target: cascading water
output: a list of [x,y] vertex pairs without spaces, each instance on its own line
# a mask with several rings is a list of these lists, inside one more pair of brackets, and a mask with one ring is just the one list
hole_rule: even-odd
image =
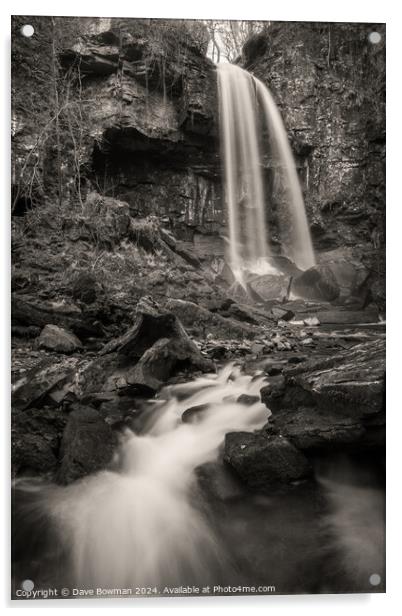
[[239,67],[226,63],[218,64],[218,79],[221,137],[224,173],[224,191],[228,214],[229,234],[229,263],[237,280],[243,284],[243,270],[261,273],[273,272],[269,260],[270,250],[267,211],[270,206],[266,203],[264,184],[263,160],[260,137],[264,129],[268,129],[271,155],[276,181],[280,184],[283,195],[281,206],[285,211],[279,222],[284,221],[280,230],[282,242],[282,253],[296,263],[299,268],[305,270],[316,263],[300,185],[293,157],[281,116],[269,91],[263,83]]
[[[63,578],[80,587],[144,587],[171,584],[216,583],[221,573],[230,574],[230,564],[198,502],[194,469],[203,463],[215,460],[226,433],[232,431],[257,429],[266,423],[270,411],[259,401],[249,406],[236,401],[241,393],[258,396],[265,379],[242,374],[239,368],[231,364],[215,374],[200,378],[188,384],[169,387],[161,391],[160,398],[145,411],[144,426],[140,435],[128,431],[118,454],[118,470],[101,472],[66,487],[39,485],[34,510],[28,507],[24,517],[37,521],[40,508],[62,546],[61,553],[68,555]],[[195,419],[195,423],[183,423],[181,416],[185,410],[198,405],[209,405]],[[23,481],[16,485],[19,490],[35,490],[31,483]]]
[[[361,590],[372,572],[383,574],[383,538],[374,532],[382,525],[382,498],[379,490],[344,485],[345,476],[353,478],[353,470],[339,474],[340,463],[334,463],[335,477],[323,467],[319,473],[319,482],[288,486],[288,490],[267,489],[265,493],[250,494],[237,482],[235,496],[224,502],[209,496],[215,476],[206,474],[207,489],[200,490],[195,468],[217,458],[226,433],[233,431],[252,431],[265,425],[270,413],[259,399],[250,406],[237,401],[242,392],[256,397],[266,381],[262,375],[247,376],[232,364],[225,367],[217,374],[205,376],[186,384],[167,387],[160,392],[159,399],[148,402],[141,416],[143,423],[139,434],[127,430],[111,468],[64,487],[28,478],[17,480],[14,487],[14,584],[17,589],[27,579],[35,581],[35,587],[66,587],[74,590],[71,596],[85,596],[96,591],[96,596],[107,596],[125,589],[132,590],[126,595],[175,593],[182,588],[209,586],[211,593],[231,585],[252,586],[274,584],[279,592],[328,592],[345,589]],[[182,422],[183,411],[195,407],[192,423]],[[217,467],[224,473],[222,462]]]

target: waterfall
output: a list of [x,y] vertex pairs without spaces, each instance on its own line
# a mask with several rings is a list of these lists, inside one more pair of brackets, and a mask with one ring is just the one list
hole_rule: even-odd
[[265,127],[269,135],[269,151],[275,175],[275,181],[280,185],[282,198],[279,220],[282,253],[293,261],[301,269],[307,269],[316,263],[300,185],[294,160],[280,113],[269,91],[263,83],[238,66],[224,63],[218,65],[218,82],[224,185],[224,192],[228,215],[229,237],[229,263],[237,280],[242,284],[245,270],[261,273],[272,273],[273,269],[269,258],[271,254],[270,235],[267,220],[271,204],[267,202],[264,183],[263,148],[261,137]]

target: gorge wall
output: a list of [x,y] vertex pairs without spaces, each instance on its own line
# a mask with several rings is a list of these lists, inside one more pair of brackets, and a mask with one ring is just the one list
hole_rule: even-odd
[[[384,241],[385,175],[385,26],[376,24],[272,23],[267,31],[248,41],[245,45],[243,63],[245,68],[261,79],[270,89],[281,111],[297,161],[315,246],[319,250],[329,250],[342,246],[363,248]],[[381,41],[375,45],[369,41],[369,34],[374,31],[381,34]]]
[[[193,243],[199,254],[222,255],[226,221],[221,192],[215,65],[206,57],[207,35],[201,22],[178,22],[161,20],[88,19],[84,31],[67,39],[58,53],[60,68],[66,75],[78,70],[79,80],[74,83],[71,94],[85,103],[85,123],[80,145],[79,162],[83,193],[92,190],[126,201],[134,218],[154,214],[181,239]],[[385,26],[369,24],[319,24],[274,22],[246,43],[240,63],[270,88],[283,116],[297,161],[315,246],[318,251],[340,251],[349,258],[355,257],[379,268],[379,251],[384,241],[385,155],[384,98],[385,64]],[[16,185],[22,173],[32,172],[32,162],[21,171],[27,152],[35,149],[35,125],[17,105],[14,121],[15,152],[14,175]],[[35,163],[39,198],[41,187],[49,194],[47,183],[54,181],[55,145],[49,139],[47,156]],[[20,68],[14,79],[14,87],[37,87],[32,71],[30,81]],[[274,205],[276,187],[270,159],[264,163]],[[376,45],[369,42],[368,35],[373,30],[381,33],[383,39]],[[51,29],[50,18],[37,18],[39,29]]]

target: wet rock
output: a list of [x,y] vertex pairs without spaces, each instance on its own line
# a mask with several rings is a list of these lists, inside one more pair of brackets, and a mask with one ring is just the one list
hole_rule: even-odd
[[[103,401],[99,406],[98,410],[105,422],[114,428],[115,427],[121,424],[125,424],[130,423],[129,420],[133,419],[142,412],[138,400],[130,396],[120,395],[111,395],[108,399]],[[142,399],[139,395],[140,401]]]
[[253,314],[251,310],[236,303],[232,303],[227,310],[227,316],[232,317],[238,320],[247,322],[248,323],[256,325],[258,322]]
[[40,334],[38,342],[40,348],[44,348],[48,350],[68,354],[82,348],[82,343],[74,334],[66,330],[55,325],[46,325]]
[[186,247],[183,242],[178,241],[176,243],[174,251],[183,259],[187,262],[194,267],[198,269],[201,267],[201,263],[196,255],[188,249]]
[[372,284],[376,278],[372,269],[368,269],[364,264],[360,258],[358,249],[346,246],[337,248],[333,250],[324,252],[319,254],[319,259],[320,263],[330,268],[336,279],[340,289],[340,299],[354,298],[355,302],[362,304],[365,300]]
[[57,457],[47,441],[46,438],[39,434],[27,434],[22,438],[17,438],[12,433],[12,475],[15,476],[19,474],[46,474],[53,471],[57,464]]
[[278,320],[289,321],[294,318],[295,315],[293,311],[276,306],[271,309],[271,311],[272,315]]
[[232,270],[229,265],[225,262],[221,270],[217,276],[216,277],[216,281],[219,282],[223,283],[229,286],[234,285],[236,282],[236,278]]
[[260,402],[260,396],[246,394],[242,394],[237,398],[237,402],[244,405],[249,406],[250,406],[258,402]]
[[293,277],[298,275],[303,272],[298,268],[294,262],[287,257],[280,255],[272,255],[268,258],[268,262],[282,274],[287,275]]
[[36,298],[29,296],[22,297],[15,294],[12,297],[12,324],[25,327],[32,326],[44,328],[47,325],[55,325],[69,330],[82,339],[102,336],[104,332],[103,328],[93,315],[82,312],[77,306],[68,304],[65,302],[58,304],[54,302],[41,302]]
[[104,469],[111,461],[116,444],[116,438],[111,428],[96,410],[90,407],[77,406],[70,414],[62,439],[60,451],[60,465],[57,475],[57,481],[62,484],[68,484],[91,473]]
[[339,447],[353,443],[362,447],[379,446],[384,440],[383,430],[385,423],[385,342],[382,338],[353,346],[354,347],[325,358],[307,361],[284,369],[282,379],[273,385],[271,383],[261,390],[261,399],[273,413],[272,420],[282,433],[303,448],[312,447]]
[[265,373],[269,376],[277,376],[281,374],[282,374],[283,369],[283,365],[268,365],[265,369]]
[[322,451],[334,451],[338,449],[347,450],[348,447],[356,452],[356,444],[364,442],[366,446],[381,446],[384,442],[384,432],[377,426],[371,431],[358,420],[339,413],[324,412],[316,408],[302,408],[295,410],[284,410],[279,414],[271,416],[270,424],[299,449],[307,452]]
[[281,301],[287,299],[291,277],[287,275],[273,275],[269,274],[269,275],[260,276],[249,281],[250,288],[261,298],[265,301],[273,300],[277,300]]
[[208,359],[203,357],[198,349],[192,341],[183,337],[179,339],[162,338],[145,351],[143,355],[138,362],[133,368],[128,370],[119,378],[118,387],[129,385],[134,386],[141,385],[155,391],[159,389],[174,373],[177,368],[199,369],[203,371],[212,371],[214,367],[213,363]]
[[[62,396],[66,393],[69,386],[73,382],[78,364],[78,358],[69,358],[57,363],[52,358],[45,360],[30,370],[20,379],[15,383],[12,393],[12,406],[17,409],[22,410],[40,403],[48,396],[50,397],[58,392],[63,392]],[[64,386],[68,387],[64,393]]]
[[286,484],[307,477],[311,472],[310,466],[304,455],[286,439],[279,436],[272,436],[260,433],[235,432],[227,434],[225,440],[224,460],[233,468],[249,489],[260,491],[268,491],[273,486],[280,484]]
[[213,346],[208,349],[208,354],[211,358],[216,360],[220,360],[224,358],[228,355],[228,350],[226,346],[220,345],[219,344]]
[[200,487],[206,494],[219,501],[228,502],[242,498],[248,494],[244,486],[232,470],[221,462],[208,462],[197,467],[195,471]]
[[339,310],[321,311],[318,313],[318,317],[321,324],[355,324],[378,323],[378,311],[375,309],[369,309],[364,311]]
[[317,265],[310,268],[297,277],[292,280],[292,292],[307,299],[315,300],[334,301],[339,297],[340,291],[337,281],[332,271],[328,266],[322,265]]
[[13,411],[11,422],[11,460],[13,476],[33,473],[42,475],[51,473],[56,469],[58,452],[63,431],[67,421],[67,415],[58,409],[50,408],[31,408],[24,411]]
[[210,408],[210,404],[200,404],[202,405],[197,405],[185,410],[181,417],[183,423],[199,423],[202,419],[204,412]]

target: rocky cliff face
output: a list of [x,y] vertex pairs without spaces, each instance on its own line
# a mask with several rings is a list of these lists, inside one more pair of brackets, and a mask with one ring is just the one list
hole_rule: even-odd
[[89,37],[62,53],[61,60],[65,71],[78,64],[82,75],[82,96],[94,101],[89,118],[92,143],[88,176],[94,185],[127,202],[133,216],[158,215],[183,239],[193,240],[194,233],[217,233],[224,222],[220,193],[219,166],[217,138],[217,110],[215,66],[205,56],[205,44],[202,27],[198,37],[183,25],[154,20],[112,20],[105,30]]
[[[265,83],[271,91],[281,111],[291,142],[303,184],[305,200],[316,250],[328,250],[341,247],[360,247],[360,254],[374,252],[384,240],[383,230],[385,201],[385,25],[363,24],[285,23],[271,23],[266,31],[254,37],[245,44],[243,57],[244,67]],[[369,41],[369,34],[374,31],[381,33],[381,41],[375,45]],[[271,174],[268,160],[267,175]]]
[[[199,255],[223,254],[222,236],[226,223],[221,191],[216,75],[215,66],[206,56],[206,36],[202,24],[159,20],[89,19],[80,21],[81,31],[64,38],[58,51],[61,72],[68,76],[74,71],[80,77],[72,83],[70,98],[84,104],[85,114],[78,155],[83,195],[90,189],[128,202],[133,217],[157,214],[179,239],[192,242]],[[358,260],[383,275],[385,184],[385,129],[384,124],[385,26],[370,24],[274,23],[245,43],[242,65],[270,88],[283,116],[297,161],[316,250],[326,253],[318,260]],[[55,181],[55,138],[47,139],[46,153],[39,156],[35,144],[37,123],[14,103],[15,160],[14,176],[16,184],[28,151],[33,153],[23,173],[44,179],[36,183],[49,195],[47,184]],[[40,82],[34,78],[27,54],[43,63],[43,49],[51,49],[50,34],[36,44],[35,52],[18,44],[13,78],[16,91],[22,93],[26,82],[42,97]],[[266,159],[267,186],[275,200],[275,185],[272,161]],[[37,32],[52,32],[51,18],[37,18]],[[367,36],[375,29],[382,37],[378,44],[372,44]]]

